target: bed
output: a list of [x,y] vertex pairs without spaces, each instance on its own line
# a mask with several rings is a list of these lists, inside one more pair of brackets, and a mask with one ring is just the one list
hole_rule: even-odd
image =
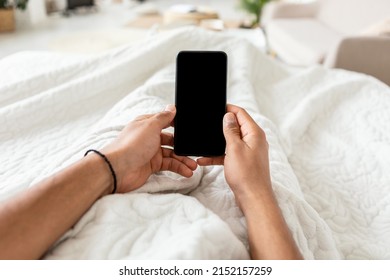
[[[369,76],[341,70],[329,70],[319,66],[304,68],[287,67],[268,57],[249,41],[195,28],[184,28],[155,39],[124,47],[93,56],[69,55],[41,52],[22,52],[0,60],[0,140],[1,146],[0,199],[4,200],[82,157],[88,148],[99,149],[114,138],[127,122],[139,115],[160,111],[169,103],[174,103],[175,59],[177,53],[182,49],[224,50],[229,56],[228,102],[244,107],[265,131],[269,145],[270,165],[273,188],[290,230],[305,259],[390,259],[390,90],[388,86]],[[153,175],[142,188],[132,193],[110,195],[99,200],[45,255],[44,259],[249,259],[245,220],[224,178],[223,166],[199,167],[191,178],[183,178],[168,172],[163,172]]]

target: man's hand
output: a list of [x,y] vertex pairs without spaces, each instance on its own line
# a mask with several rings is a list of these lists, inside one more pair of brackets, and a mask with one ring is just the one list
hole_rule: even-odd
[[224,117],[223,126],[227,146],[226,148],[226,156],[214,158],[202,158],[198,159],[199,165],[224,164],[225,168],[225,175],[227,182],[234,193],[237,202],[244,214],[247,222],[248,234],[251,257],[254,259],[301,259],[302,257],[288,228],[273,192],[270,177],[268,153],[268,145],[264,131],[259,127],[244,109],[231,105],[227,105],[227,112]]
[[226,141],[226,155],[222,157],[210,158],[202,158],[198,159],[198,165],[216,165],[223,164],[225,168],[225,174],[227,182],[231,188],[235,195],[236,199],[242,210],[245,210],[246,198],[254,196],[262,187],[271,191],[271,185],[269,168],[268,149],[268,145],[264,132],[255,122],[245,110],[237,106],[229,104],[223,120],[223,128]]
[[126,126],[119,135],[117,139],[103,149],[102,152],[108,157],[112,164],[118,178],[118,187],[117,192],[122,193],[128,192],[136,189],[142,186],[152,173],[168,170],[179,174],[185,177],[191,177],[194,171],[197,167],[197,163],[188,157],[178,156],[174,154],[173,149],[168,147],[173,147],[173,135],[161,131],[170,126],[175,116],[176,112],[174,105],[168,105],[166,109],[162,112],[154,114],[140,116]]

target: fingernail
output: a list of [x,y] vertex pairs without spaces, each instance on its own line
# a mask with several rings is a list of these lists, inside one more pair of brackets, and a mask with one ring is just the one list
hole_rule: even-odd
[[234,113],[227,113],[224,118],[224,122],[229,125],[230,124],[236,124],[236,119],[234,115],[232,114]]
[[165,111],[175,112],[176,108],[175,109],[175,105],[171,104],[169,104],[165,107]]

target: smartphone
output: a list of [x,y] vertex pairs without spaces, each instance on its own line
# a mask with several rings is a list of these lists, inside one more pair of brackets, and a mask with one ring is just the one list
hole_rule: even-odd
[[228,60],[226,53],[221,51],[182,51],[178,53],[176,60],[176,83],[175,102],[177,111],[174,123],[174,151],[177,155],[192,156],[219,156],[225,154],[226,143],[223,133],[223,117],[226,112]]

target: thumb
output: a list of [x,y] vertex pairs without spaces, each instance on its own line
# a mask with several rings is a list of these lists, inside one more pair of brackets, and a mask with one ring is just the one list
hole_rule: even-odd
[[241,134],[239,125],[236,118],[234,114],[230,112],[229,112],[227,113],[226,113],[223,119],[223,132],[228,146],[232,141],[242,140],[241,139]]
[[169,127],[174,118],[176,114],[176,108],[174,105],[170,104],[168,105],[167,105],[164,111],[158,113],[154,116],[158,123],[161,128],[161,129]]

